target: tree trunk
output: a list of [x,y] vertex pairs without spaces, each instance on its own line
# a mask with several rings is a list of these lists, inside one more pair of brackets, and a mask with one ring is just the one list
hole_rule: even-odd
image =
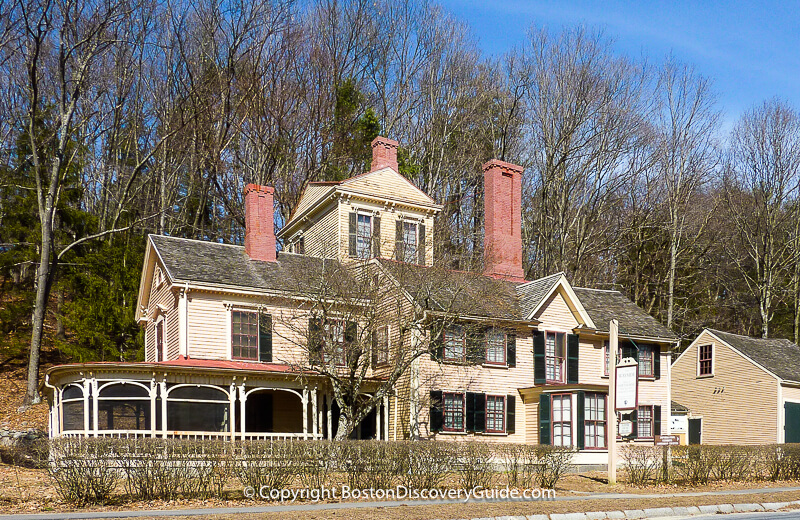
[[675,279],[678,249],[678,225],[676,217],[673,217],[670,250],[670,263],[668,281],[668,289],[667,328],[671,329],[673,324],[674,308],[674,301]]
[[355,429],[357,425],[350,419],[349,414],[343,413],[343,410],[340,410],[337,432],[334,440],[340,441],[348,439],[350,435]]
[[28,405],[40,403],[40,398],[38,390],[39,380],[40,350],[43,337],[44,322],[46,317],[47,301],[49,296],[52,268],[51,260],[52,256],[52,220],[48,217],[52,212],[49,202],[45,212],[46,216],[42,220],[42,234],[40,255],[36,278],[36,294],[32,319],[32,329],[26,393],[23,404]]

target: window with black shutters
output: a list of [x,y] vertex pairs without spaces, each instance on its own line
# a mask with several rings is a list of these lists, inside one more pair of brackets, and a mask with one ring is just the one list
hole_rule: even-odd
[[444,420],[443,429],[446,431],[463,432],[465,428],[465,401],[463,393],[443,393],[443,412]]
[[417,223],[408,221],[403,221],[402,224],[403,257],[402,261],[409,263],[416,263],[418,259],[418,238]]
[[547,383],[562,383],[565,381],[566,349],[566,334],[559,332],[546,332],[545,355],[546,377]]
[[598,393],[586,393],[584,397],[584,428],[585,434],[584,447],[587,449],[599,449],[606,448],[606,428],[607,422],[606,407],[607,395]]
[[639,345],[638,352],[639,373],[639,377],[650,378],[654,377],[654,350],[652,345]]
[[637,416],[637,437],[641,439],[649,439],[653,438],[653,405],[643,405],[638,407]]
[[573,444],[572,437],[572,394],[556,394],[552,396],[552,401],[551,405],[552,409],[551,419],[552,429],[552,445],[557,446],[570,446]]

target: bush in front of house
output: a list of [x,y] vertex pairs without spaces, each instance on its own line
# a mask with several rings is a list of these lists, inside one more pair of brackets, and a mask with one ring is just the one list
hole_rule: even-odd
[[117,443],[110,439],[64,439],[50,442],[50,452],[53,461],[48,465],[49,476],[53,479],[58,495],[64,500],[79,506],[90,504],[105,504],[111,497],[121,476],[116,463],[118,456],[116,452]]

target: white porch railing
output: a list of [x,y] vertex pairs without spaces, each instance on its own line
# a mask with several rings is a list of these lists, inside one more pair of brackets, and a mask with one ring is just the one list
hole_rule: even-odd
[[[162,431],[158,430],[154,432],[150,430],[114,430],[82,431],[72,430],[61,434],[61,438],[78,438],[91,437],[114,438],[131,439],[156,437],[161,438],[166,434],[166,438],[193,440],[211,440],[216,439],[231,440],[231,432],[191,431]],[[296,432],[247,432],[243,435],[237,431],[233,437],[237,440],[319,440],[323,438],[322,434]]]

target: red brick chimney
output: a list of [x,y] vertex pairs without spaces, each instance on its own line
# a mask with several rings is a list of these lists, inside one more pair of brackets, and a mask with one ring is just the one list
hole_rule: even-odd
[[274,211],[274,187],[247,184],[244,192],[245,202],[245,220],[246,224],[245,239],[245,251],[252,260],[275,262],[277,257],[276,252],[276,242],[273,217]]
[[373,157],[370,171],[374,171],[388,167],[392,168],[397,172],[399,171],[398,167],[397,156],[398,142],[378,135],[371,143],[373,153]]
[[521,216],[521,178],[523,170],[520,166],[494,159],[483,165],[484,177],[485,230],[484,247],[484,274],[516,281],[525,281],[522,265]]

